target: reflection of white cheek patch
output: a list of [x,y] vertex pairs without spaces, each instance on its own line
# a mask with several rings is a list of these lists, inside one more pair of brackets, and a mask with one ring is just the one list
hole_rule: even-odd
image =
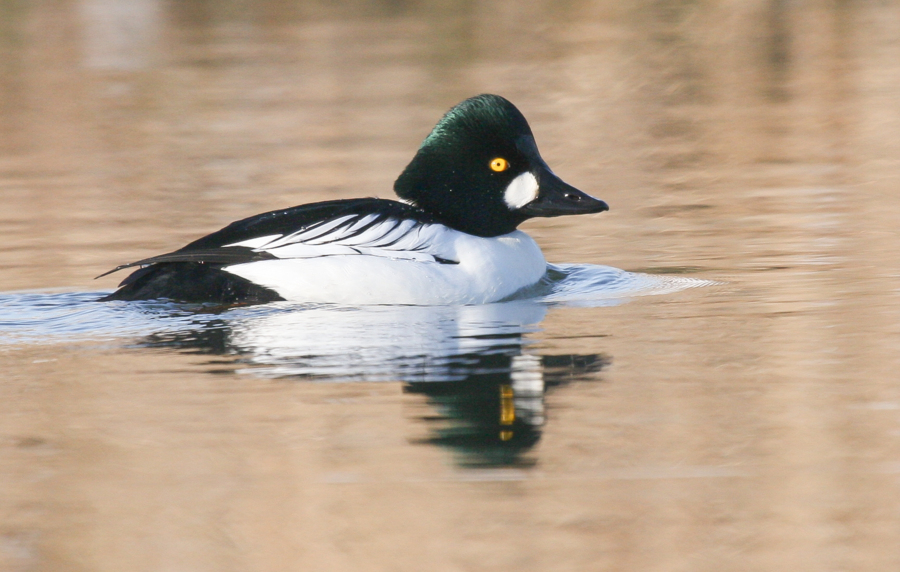
[[535,176],[530,172],[524,172],[511,181],[504,192],[504,199],[509,208],[512,210],[520,208],[537,198],[539,187]]

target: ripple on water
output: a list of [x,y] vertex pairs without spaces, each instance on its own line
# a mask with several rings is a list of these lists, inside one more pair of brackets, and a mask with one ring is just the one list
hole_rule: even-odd
[[[12,292],[0,294],[0,349],[25,344],[47,344],[118,339],[144,334],[158,327],[173,327],[179,324],[186,325],[194,321],[195,312],[179,305],[166,302],[141,302],[131,308],[96,302],[103,292],[61,292],[29,291],[25,292]],[[151,320],[158,315],[165,317],[162,323]]]
[[677,276],[631,272],[607,266],[584,264],[559,264],[550,266],[544,282],[549,282],[549,292],[540,297],[541,301],[576,306],[595,306],[621,302],[633,297],[668,294],[687,289],[718,284],[715,281]]
[[[343,351],[346,356],[346,345],[370,332],[379,332],[379,338],[396,323],[393,339],[398,347],[413,341],[400,331],[417,332],[417,339],[435,339],[421,334],[430,329],[440,333],[448,322],[468,324],[477,337],[541,322],[547,306],[599,306],[617,304],[637,296],[668,294],[690,288],[715,284],[708,280],[627,272],[613,267],[582,264],[551,265],[544,281],[515,300],[481,307],[437,307],[377,306],[353,308],[340,306],[281,303],[252,307],[221,308],[204,305],[189,305],[160,301],[129,303],[96,303],[102,292],[57,292],[33,291],[0,293],[0,347],[7,349],[19,345],[118,339],[150,336],[171,337],[178,332],[227,327],[248,337],[259,336],[266,338],[269,349],[277,345],[278,335],[265,335],[264,331],[316,331],[319,335],[304,341],[316,347],[323,345],[317,339],[329,338],[342,340]],[[423,353],[443,351],[426,344],[419,348]],[[247,334],[246,323],[257,323],[256,334]],[[300,318],[283,316],[303,312]],[[358,327],[371,321],[371,328]],[[332,330],[335,336],[321,334]],[[258,348],[260,343],[248,343]]]

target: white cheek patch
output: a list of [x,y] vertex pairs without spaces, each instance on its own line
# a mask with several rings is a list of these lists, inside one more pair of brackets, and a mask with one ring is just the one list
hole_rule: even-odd
[[538,183],[534,175],[530,172],[524,172],[511,181],[504,192],[504,199],[508,207],[512,210],[519,209],[537,198],[539,187]]

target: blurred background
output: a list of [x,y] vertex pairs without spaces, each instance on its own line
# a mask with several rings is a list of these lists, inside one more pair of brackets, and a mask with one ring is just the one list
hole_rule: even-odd
[[[442,113],[466,97],[492,91],[513,100],[529,120],[545,160],[565,181],[611,204],[600,216],[534,220],[523,225],[553,262],[604,264],[628,270],[715,280],[719,285],[588,309],[555,308],[511,320],[513,355],[500,361],[501,379],[484,381],[469,363],[466,400],[435,385],[418,385],[389,368],[394,381],[327,383],[288,371],[260,374],[246,356],[260,353],[244,334],[211,339],[203,328],[176,335],[4,345],[0,351],[0,570],[692,570],[900,570],[900,183],[900,3],[890,0],[554,1],[0,0],[0,291],[109,292],[118,277],[92,278],[121,263],[168,251],[250,214],[321,199],[392,195],[392,183]],[[525,428],[502,455],[469,455],[502,418],[511,371],[541,371],[546,395],[517,407],[546,413],[546,426]],[[449,315],[420,323],[466,322],[466,316]],[[471,412],[476,401],[492,421]]]

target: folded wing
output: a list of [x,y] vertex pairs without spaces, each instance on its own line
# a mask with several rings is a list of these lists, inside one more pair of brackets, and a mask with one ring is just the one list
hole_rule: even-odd
[[428,263],[455,264],[454,253],[441,243],[440,237],[448,230],[416,209],[402,203],[378,199],[353,199],[308,205],[267,213],[236,222],[221,230],[191,243],[180,250],[118,266],[101,277],[125,268],[172,263],[196,263],[224,267],[264,260],[356,255],[384,257]]

